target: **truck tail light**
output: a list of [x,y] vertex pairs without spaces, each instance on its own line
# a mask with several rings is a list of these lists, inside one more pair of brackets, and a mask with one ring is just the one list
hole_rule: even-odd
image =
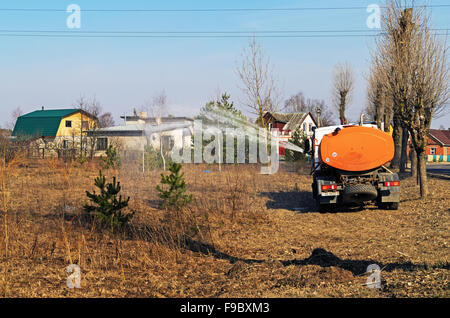
[[400,186],[400,181],[386,181],[388,182],[384,182],[384,186],[387,187],[396,186]]
[[335,184],[331,184],[333,185],[322,185],[321,188],[322,191],[332,190],[336,190],[337,189],[337,185]]

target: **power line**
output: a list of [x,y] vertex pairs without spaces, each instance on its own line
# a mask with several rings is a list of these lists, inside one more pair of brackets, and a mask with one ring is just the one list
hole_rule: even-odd
[[[93,35],[71,34],[17,34],[10,33],[6,34],[0,34],[0,37],[38,37],[81,38],[248,38],[248,35]],[[382,35],[381,33],[379,34],[334,34],[322,35],[324,34],[316,35],[257,35],[254,37],[263,38],[329,38],[352,37],[361,37],[378,36]],[[449,36],[449,34],[440,33],[436,33],[433,35],[444,36]]]
[[[246,38],[250,36],[272,38],[315,38],[327,37],[331,38],[344,37],[360,37],[379,36],[384,34],[379,29],[351,30],[260,30],[246,31],[242,30],[220,31],[142,31],[140,30],[130,31],[79,30],[30,30],[0,29],[0,36],[7,37],[74,37],[121,38],[179,38]],[[447,35],[449,28],[430,29],[437,35]]]
[[[88,30],[24,30],[0,29],[0,32],[7,33],[59,33],[82,34],[90,34],[94,33],[101,34],[255,34],[272,33],[281,34],[285,33],[289,34],[296,33],[350,33],[373,32],[379,32],[379,29],[375,29],[331,30],[245,30],[217,31],[142,31],[138,30],[134,31],[122,31]],[[433,31],[449,31],[449,28],[437,28],[429,30]]]
[[[74,35],[44,34],[0,34],[0,36],[9,37],[63,37],[86,38],[248,38],[248,36],[242,35],[176,35],[80,35],[72,34]],[[261,35],[255,37],[272,38],[296,38],[303,37],[307,38],[322,37],[354,37],[369,36],[373,36],[373,34],[361,35],[355,35],[350,34],[346,35]]]
[[[368,6],[353,6],[351,7],[301,7],[279,8],[216,8],[194,9],[81,9],[85,12],[223,12],[268,11],[304,11],[327,10],[366,10]],[[66,12],[66,9],[46,8],[0,8],[0,11],[35,12]],[[414,7],[433,8],[449,8],[450,5],[431,5],[427,6],[416,6]],[[379,8],[385,8],[387,7],[381,6]]]

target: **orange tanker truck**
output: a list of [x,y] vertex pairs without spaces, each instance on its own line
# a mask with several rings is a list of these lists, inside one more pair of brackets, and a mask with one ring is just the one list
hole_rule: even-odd
[[323,212],[330,211],[338,204],[355,205],[362,205],[374,201],[380,209],[398,209],[400,194],[400,183],[398,175],[387,169],[384,165],[394,157],[394,144],[391,135],[380,130],[375,125],[369,124],[363,125],[344,125],[316,128],[313,135],[312,160],[312,166],[311,173],[313,177],[312,190],[318,209]]

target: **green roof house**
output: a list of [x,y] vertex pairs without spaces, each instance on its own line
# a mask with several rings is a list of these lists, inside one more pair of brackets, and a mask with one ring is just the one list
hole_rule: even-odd
[[34,111],[18,117],[12,135],[13,137],[22,138],[37,138],[80,136],[96,121],[96,117],[80,109],[64,109],[44,110],[40,110]]

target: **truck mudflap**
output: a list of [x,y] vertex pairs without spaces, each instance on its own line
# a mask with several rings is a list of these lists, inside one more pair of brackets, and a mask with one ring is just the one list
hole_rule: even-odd
[[379,175],[379,179],[378,190],[379,194],[377,200],[378,204],[385,203],[398,203],[400,200],[400,187],[399,178],[397,173],[383,173]]
[[395,187],[399,189],[392,188],[394,189],[392,189],[380,190],[379,202],[383,203],[398,202],[400,201],[400,187]]
[[313,188],[313,195],[316,200],[316,203],[320,205],[336,204],[338,203],[338,199],[340,192],[335,189],[337,191],[322,191],[322,186],[331,186],[336,185],[336,183],[334,179],[328,178],[316,178],[315,181],[312,186]]

